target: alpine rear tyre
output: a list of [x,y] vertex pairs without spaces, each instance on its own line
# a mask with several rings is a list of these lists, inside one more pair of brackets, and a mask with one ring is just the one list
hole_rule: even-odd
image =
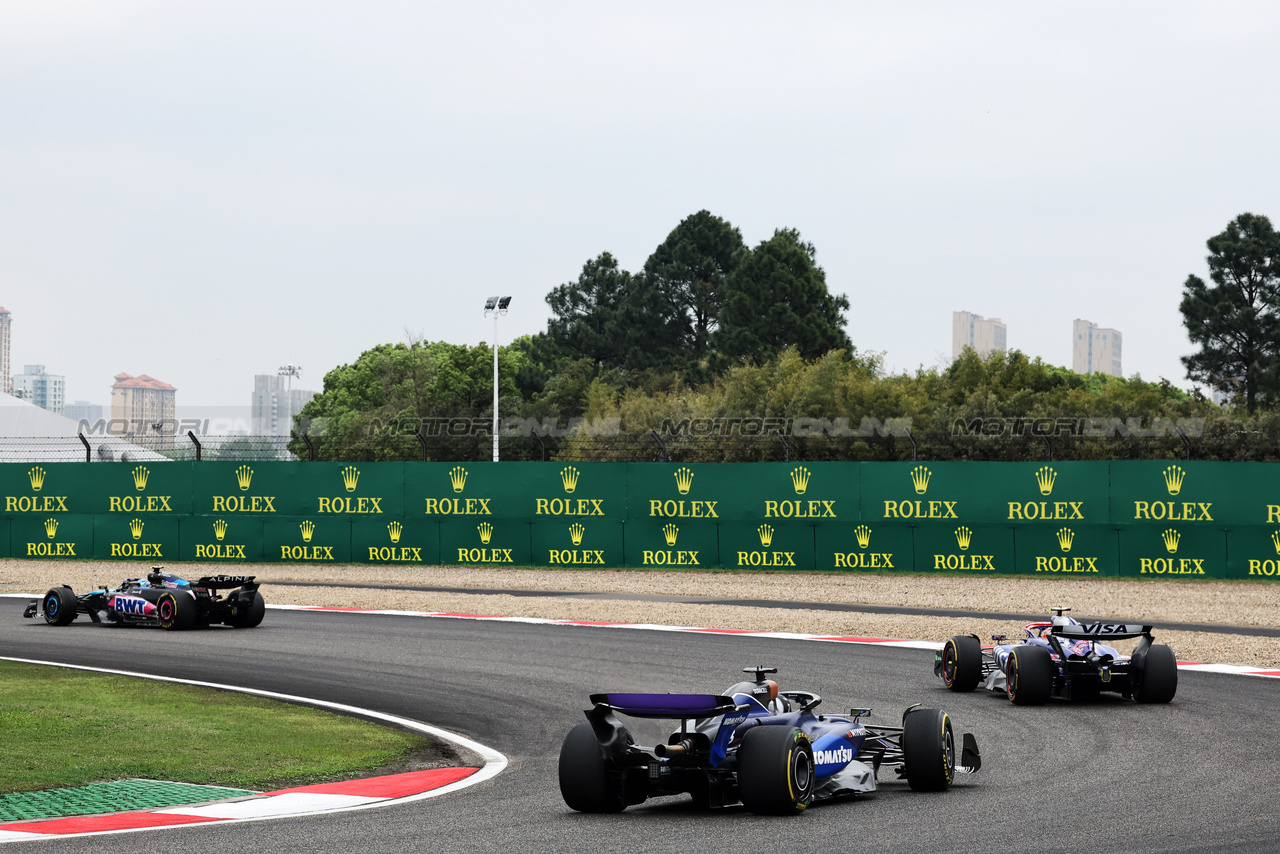
[[955,745],[953,728],[949,717],[944,711],[936,709],[919,709],[909,712],[904,720],[902,741],[904,773],[911,788],[917,791],[943,791],[952,785],[955,775]]
[[252,628],[261,624],[265,613],[265,601],[259,592],[253,590],[252,597],[241,597],[237,602],[234,613],[228,622],[232,626],[236,628]]
[[815,782],[814,752],[808,738],[801,730],[791,727],[766,725],[750,729],[744,736],[738,752],[738,775],[739,795],[744,805],[753,813],[773,815],[795,815],[800,813],[812,802]]

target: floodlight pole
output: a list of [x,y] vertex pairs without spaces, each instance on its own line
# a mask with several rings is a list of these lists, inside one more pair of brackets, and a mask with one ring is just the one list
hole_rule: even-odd
[[302,367],[294,364],[288,364],[278,368],[278,375],[287,377],[287,388],[286,399],[289,412],[287,422],[291,430],[292,427],[292,414],[291,381],[293,377],[300,377],[302,371]]
[[495,296],[487,299],[484,312],[487,317],[492,312],[494,320],[493,361],[493,407],[492,430],[492,460],[497,463],[500,459],[499,452],[499,384],[498,361],[498,317],[507,313],[511,296]]

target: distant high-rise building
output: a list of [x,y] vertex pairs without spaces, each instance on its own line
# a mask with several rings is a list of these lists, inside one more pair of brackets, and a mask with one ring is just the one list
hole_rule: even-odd
[[48,374],[44,365],[25,365],[23,373],[12,377],[12,394],[56,414],[63,414],[64,404],[65,376]]
[[0,390],[7,394],[12,394],[13,389],[11,373],[11,327],[12,317],[11,313],[0,306]]
[[981,358],[986,359],[995,351],[1007,349],[1007,327],[999,318],[986,318],[964,311],[955,311],[953,315],[953,359],[958,358],[966,347],[971,347]]
[[1100,328],[1095,324],[1086,320],[1076,319],[1073,323],[1073,356],[1072,361],[1073,371],[1080,374],[1103,373],[1119,377],[1123,376],[1121,364],[1122,350],[1122,334],[1116,330]]
[[278,375],[255,375],[253,396],[251,402],[251,431],[253,435],[266,436],[289,436],[293,425],[292,416],[296,415],[316,395],[314,391],[289,388],[291,377]]
[[113,378],[117,381],[112,385],[111,417],[113,424],[113,433],[123,428],[123,435],[149,436],[173,431],[176,418],[176,388],[144,374],[134,377],[127,373],[120,373]]
[[72,403],[66,404],[63,411],[64,416],[78,422],[86,421],[91,427],[104,419],[104,407],[99,404],[92,404],[87,401],[79,400]]

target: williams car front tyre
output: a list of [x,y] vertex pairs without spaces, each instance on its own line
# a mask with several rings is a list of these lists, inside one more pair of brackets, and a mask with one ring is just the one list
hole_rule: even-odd
[[911,788],[916,791],[942,791],[950,787],[954,781],[956,760],[954,733],[950,719],[946,712],[938,709],[916,709],[907,714],[903,724],[902,746],[904,774]]
[[739,795],[744,805],[753,813],[773,815],[795,815],[800,813],[812,802],[815,783],[815,768],[813,750],[808,737],[798,728],[766,725],[747,730],[738,753],[738,777]]
[[579,812],[594,813],[614,813],[622,811],[626,805],[618,775],[610,773],[603,751],[590,724],[582,723],[572,728],[563,741],[559,757],[558,772],[560,790],[566,805]]

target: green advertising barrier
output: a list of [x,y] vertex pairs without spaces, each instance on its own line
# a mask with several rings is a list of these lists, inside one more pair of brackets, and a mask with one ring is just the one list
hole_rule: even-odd
[[158,516],[110,514],[101,514],[93,517],[93,556],[98,559],[109,560],[134,560],[150,562],[160,562],[180,559],[179,536],[179,519],[175,516]]
[[13,550],[12,533],[12,524],[11,519],[0,517],[0,557],[7,558],[17,556]]
[[11,550],[14,557],[29,558],[78,559],[85,560],[94,559],[94,517],[86,515],[50,514],[44,517],[32,514],[14,517],[11,521]]
[[1047,463],[409,463],[185,462],[0,464],[0,489],[9,555],[21,558],[122,559],[144,561],[350,563],[395,565],[681,567],[864,571],[942,571],[1087,577],[1280,579],[1280,464],[1135,461]]
[[262,562],[268,559],[264,551],[263,520],[257,517],[249,517],[228,514],[216,516],[192,516],[179,518],[179,559],[185,561],[242,562]]
[[351,522],[345,518],[292,517],[282,516],[263,520],[263,548],[266,561],[294,563],[352,563],[351,538]]
[[822,570],[838,570],[911,571],[915,569],[914,530],[911,526],[860,522],[815,525],[815,568]]
[[1076,577],[1113,576],[1119,575],[1118,541],[1116,529],[1110,526],[1070,524],[1056,526],[1027,525],[1014,528],[1015,570],[1019,573],[1045,575],[1059,575]]
[[1238,528],[1227,531],[1227,565],[1226,578],[1280,579],[1280,526],[1255,526]]

